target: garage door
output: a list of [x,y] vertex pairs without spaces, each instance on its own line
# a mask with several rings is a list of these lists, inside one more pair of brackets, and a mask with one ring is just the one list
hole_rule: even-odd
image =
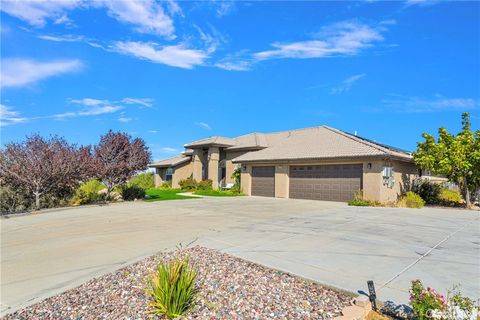
[[347,165],[330,165],[308,166],[290,166],[290,173],[289,194],[290,198],[321,200],[338,201],[348,201],[353,199],[355,192],[361,191],[362,185],[362,174],[363,170],[361,164],[349,164]]
[[252,169],[252,195],[256,196],[260,196],[275,197],[275,166],[253,166]]

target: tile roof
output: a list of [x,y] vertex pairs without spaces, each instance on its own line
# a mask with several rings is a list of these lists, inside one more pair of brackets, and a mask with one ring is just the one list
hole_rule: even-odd
[[268,146],[260,150],[248,152],[234,159],[233,162],[265,161],[288,160],[327,159],[371,157],[391,157],[409,161],[412,161],[412,156],[408,153],[401,150],[367,140],[327,126],[317,127],[265,134],[264,137]]
[[186,149],[187,148],[192,148],[210,145],[222,146],[226,147],[228,146],[232,146],[236,144],[235,139],[217,136],[216,136],[208,138],[192,142],[184,145]]
[[149,164],[149,167],[157,168],[166,167],[173,167],[183,163],[191,160],[191,158],[187,156],[178,155],[180,156],[173,157],[168,159],[166,159]]

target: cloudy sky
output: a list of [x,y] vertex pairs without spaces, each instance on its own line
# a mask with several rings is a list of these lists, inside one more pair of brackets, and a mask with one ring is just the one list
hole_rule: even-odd
[[375,140],[410,150],[414,149],[422,132],[435,132],[440,125],[456,132],[460,126],[460,113],[470,111],[476,129],[480,122],[480,33],[480,2],[415,1],[391,2],[252,2],[208,1],[196,2],[112,0],[98,1],[1,1],[1,144],[20,140],[32,133],[63,135],[72,142],[83,144],[96,143],[100,135],[110,129],[124,131],[147,140],[155,159],[172,156],[181,151],[184,143],[215,135],[232,137],[252,132],[271,132],[325,124]]

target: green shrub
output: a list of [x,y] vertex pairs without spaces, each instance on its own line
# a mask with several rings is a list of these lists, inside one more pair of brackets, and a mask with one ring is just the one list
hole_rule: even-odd
[[236,186],[240,186],[241,184],[241,167],[237,167],[233,172],[231,176],[231,177],[234,181],[234,185]]
[[233,187],[228,190],[229,191],[233,194],[240,194],[242,193],[241,186],[239,185],[234,185]]
[[141,173],[131,178],[127,184],[131,186],[134,185],[141,188],[145,190],[147,189],[151,189],[155,187],[154,180],[154,176],[152,172],[144,172],[146,173]]
[[145,190],[135,185],[126,185],[121,189],[121,193],[123,200],[127,201],[131,201],[139,199],[143,199],[145,196]]
[[160,187],[160,189],[171,189],[172,187],[172,181],[164,181]]
[[460,193],[456,191],[451,190],[444,188],[442,188],[439,195],[439,199],[441,203],[442,204],[448,206],[458,206],[462,204],[462,197]]
[[174,257],[168,264],[159,263],[151,278],[147,280],[148,288],[146,291],[150,298],[150,302],[148,304],[149,312],[157,316],[165,317],[168,319],[173,319],[185,316],[194,307],[199,291],[195,283],[197,275],[197,271],[190,266],[188,258],[179,259]]
[[179,181],[179,185],[182,190],[187,191],[192,191],[196,189],[198,184],[195,179],[191,176],[190,177]]
[[415,280],[411,282],[410,293],[410,304],[414,312],[417,316],[418,320],[422,320],[433,319],[432,315],[432,311],[445,311],[447,307],[447,302],[444,296],[437,292],[433,289],[429,287],[425,288],[420,280]]
[[359,191],[361,192],[356,192],[354,195],[354,199],[350,200],[348,203],[348,205],[353,206],[374,206],[374,207],[378,206],[382,206],[382,205],[379,201],[375,201],[364,198],[363,193],[363,192]]
[[197,190],[212,190],[213,188],[212,180],[208,179],[207,180],[203,180],[197,183]]
[[75,195],[73,201],[74,204],[86,204],[95,202],[100,201],[104,199],[104,195],[99,192],[106,187],[99,181],[95,179],[92,179],[80,185],[75,192]]
[[31,208],[34,202],[33,196],[30,193],[23,189],[18,187],[14,187],[4,184],[0,184],[0,211],[2,214],[18,212],[27,210]]
[[398,200],[397,205],[401,207],[414,208],[421,208],[425,205],[425,201],[418,195],[415,193],[411,191],[409,191],[402,195]]
[[439,196],[441,191],[441,187],[439,184],[433,183],[427,180],[421,179],[423,180],[417,181],[413,184],[412,191],[420,196],[424,200],[426,204],[433,205],[440,204]]

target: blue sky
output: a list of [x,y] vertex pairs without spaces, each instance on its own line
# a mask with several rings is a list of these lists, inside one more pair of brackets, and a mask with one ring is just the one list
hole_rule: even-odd
[[146,139],[155,159],[172,156],[181,151],[184,143],[215,135],[233,137],[252,132],[271,132],[325,124],[381,142],[410,150],[414,149],[423,132],[435,133],[441,125],[456,133],[460,127],[460,116],[463,111],[471,112],[474,129],[478,128],[480,120],[480,2],[411,1],[395,2],[230,2],[208,1],[199,2],[111,1],[1,1],[1,142],[19,141],[31,133],[63,135],[71,142],[82,144],[96,143],[100,135],[110,129],[123,131]]

